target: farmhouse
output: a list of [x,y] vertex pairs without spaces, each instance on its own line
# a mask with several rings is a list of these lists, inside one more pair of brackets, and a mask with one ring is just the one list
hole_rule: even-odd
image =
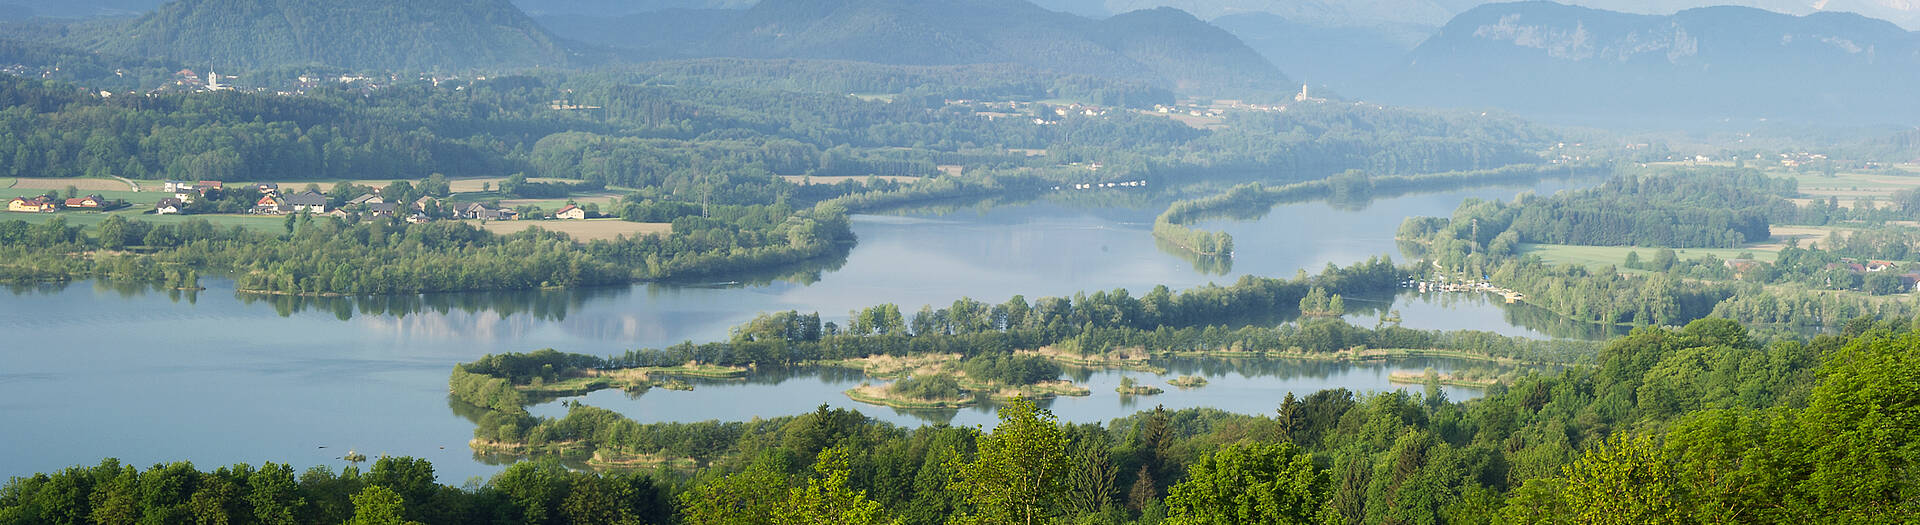
[[187,181],[170,180],[163,183],[163,190],[167,192],[178,192],[193,191],[195,188],[195,182]]
[[98,195],[93,195],[89,196],[67,199],[64,202],[64,207],[69,208],[96,209],[103,208],[106,204],[106,200]]
[[560,219],[586,219],[585,210],[575,205],[568,205],[555,212],[554,217]]
[[397,212],[399,207],[397,203],[374,202],[366,205],[366,209],[374,216],[381,217],[393,217]]
[[43,196],[36,196],[31,198],[23,197],[14,197],[8,204],[7,210],[13,212],[51,212],[56,211],[57,207],[53,202]]
[[202,194],[208,191],[217,191],[223,189],[223,182],[219,181],[198,181],[193,187],[194,190]]
[[264,214],[282,214],[291,212],[293,209],[276,195],[268,194],[261,197],[253,208],[253,213]]
[[346,201],[348,205],[380,204],[385,202],[383,198],[376,194],[365,194]]
[[174,198],[164,198],[156,203],[155,214],[181,214],[185,204],[182,199]]
[[494,220],[514,220],[517,216],[517,212],[510,209],[499,209],[491,208],[481,203],[472,203],[461,210],[460,215],[465,218],[471,219]]

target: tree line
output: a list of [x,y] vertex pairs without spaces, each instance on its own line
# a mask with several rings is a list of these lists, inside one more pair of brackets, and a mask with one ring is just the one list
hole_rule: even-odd
[[1499,168],[1410,175],[1375,176],[1359,170],[1348,170],[1325,179],[1274,186],[1256,182],[1238,185],[1223,193],[1201,198],[1175,201],[1156,218],[1153,228],[1155,236],[1202,255],[1228,254],[1232,252],[1232,237],[1227,233],[1193,229],[1188,224],[1206,219],[1222,217],[1253,219],[1262,216],[1274,206],[1283,203],[1323,199],[1348,205],[1413,193],[1456,189],[1476,186],[1535,182],[1551,178],[1590,175],[1603,171],[1599,166],[1568,166],[1516,164]]
[[[316,219],[308,214],[288,215],[283,233],[258,232],[235,227],[222,230],[201,218],[167,225],[113,217],[90,229],[67,225],[61,217],[37,226],[18,220],[0,222],[0,239],[16,257],[0,267],[0,278],[14,282],[61,280],[100,274],[122,275],[118,267],[196,269],[231,273],[239,290],[293,295],[402,294],[435,291],[502,290],[601,285],[780,266],[833,253],[852,236],[843,208],[826,204],[796,213],[782,206],[716,207],[713,217],[680,217],[670,235],[627,236],[579,245],[566,235],[535,228],[512,234],[496,234],[472,225],[446,221],[412,224],[394,218],[353,222],[334,217]],[[137,247],[144,253],[108,256],[97,251]],[[148,272],[126,274],[132,279],[152,280]]]

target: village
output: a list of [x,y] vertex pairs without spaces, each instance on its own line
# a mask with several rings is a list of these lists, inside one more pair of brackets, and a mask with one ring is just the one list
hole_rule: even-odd
[[[341,201],[310,189],[285,194],[278,183],[261,182],[241,186],[259,195],[246,212],[257,215],[285,215],[299,213],[333,217],[387,218],[400,217],[410,223],[420,223],[442,218],[494,221],[508,221],[521,219],[521,212],[516,209],[479,202],[443,205],[441,196],[423,195],[406,202],[390,202],[377,191],[370,191]],[[191,204],[203,199],[220,199],[227,190],[223,181],[165,181],[162,189],[172,195],[155,203],[154,213],[160,215],[191,213]],[[543,214],[537,218],[583,220],[599,214],[575,204],[567,204],[549,214]]]
[[14,197],[9,202],[6,209],[10,212],[50,213],[68,209],[79,210],[102,210],[126,206],[123,202],[110,201],[98,195],[93,195],[69,198],[63,200],[49,195],[31,196],[22,196]]

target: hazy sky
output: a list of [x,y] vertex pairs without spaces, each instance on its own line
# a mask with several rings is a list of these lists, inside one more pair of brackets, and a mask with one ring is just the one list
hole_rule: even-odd
[[[1238,12],[1270,12],[1278,14],[1337,20],[1353,25],[1408,24],[1440,25],[1453,15],[1479,4],[1490,3],[1482,0],[1035,0],[1040,4],[1052,8],[1088,14],[1097,11],[1114,13],[1161,6],[1178,7],[1206,20]],[[1808,14],[1818,10],[1847,11],[1888,20],[1912,30],[1920,28],[1920,0],[1561,0],[1562,2],[1602,9],[1651,14],[1668,14],[1685,9],[1715,5],[1740,5],[1799,15]]]

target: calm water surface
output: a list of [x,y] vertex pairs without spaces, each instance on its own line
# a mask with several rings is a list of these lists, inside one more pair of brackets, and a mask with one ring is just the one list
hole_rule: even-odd
[[[1463,198],[1508,198],[1520,191],[1551,192],[1567,184],[1547,183],[1531,188],[1489,188],[1385,199],[1363,207],[1307,203],[1282,206],[1256,221],[1210,223],[1235,235],[1238,252],[1231,268],[1205,268],[1158,248],[1148,229],[1166,200],[1142,197],[1122,206],[1088,206],[1081,196],[993,206],[926,209],[854,220],[860,243],[844,259],[822,262],[796,276],[566,291],[312,300],[236,297],[228,281],[207,279],[208,290],[186,295],[125,289],[98,283],[19,287],[0,295],[0,419],[0,478],[93,463],[111,455],[137,465],[187,459],[204,468],[239,462],[338,466],[345,450],[428,458],[448,483],[491,474],[501,468],[476,461],[466,445],[472,424],[449,407],[445,383],[450,366],[489,353],[544,348],[598,354],[724,337],[727,329],[763,311],[795,309],[843,319],[849,310],[891,301],[909,311],[966,296],[991,302],[1124,287],[1141,294],[1157,283],[1178,289],[1211,282],[1227,284],[1246,274],[1285,276],[1398,252],[1390,236],[1405,215],[1448,215]],[[1363,392],[1388,389],[1388,371],[1455,367],[1445,360],[1363,364],[1281,363],[1242,368],[1173,363],[1173,374],[1198,373],[1212,377],[1211,386],[1125,402],[1111,390],[1125,374],[1158,385],[1173,376],[1100,370],[1080,376],[1096,394],[1053,401],[1051,407],[1065,421],[1103,421],[1162,403],[1171,408],[1206,406],[1265,414],[1285,395],[1341,386]],[[839,393],[862,381],[856,374],[806,371],[742,382],[705,382],[694,392],[597,393],[584,398],[647,422],[785,416],[826,404],[853,408],[897,424],[989,422],[989,406],[941,414],[911,413],[853,403]],[[1399,309],[1408,327],[1442,329],[1471,328],[1516,335],[1579,335],[1543,314],[1470,295],[1406,295],[1349,301],[1352,323],[1369,325],[1386,309]],[[1475,395],[1470,390],[1448,389],[1454,399]],[[559,409],[550,404],[534,408],[550,415]]]

